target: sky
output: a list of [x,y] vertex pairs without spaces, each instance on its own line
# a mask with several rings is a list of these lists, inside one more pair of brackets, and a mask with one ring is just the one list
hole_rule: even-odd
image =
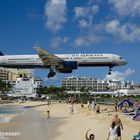
[[36,54],[35,46],[41,47],[47,50],[48,52],[56,54],[71,53],[111,53],[120,55],[128,61],[127,65],[119,67],[114,67],[111,77],[107,75],[108,71],[108,67],[97,67],[79,68],[75,70],[70,74],[63,74],[57,73],[55,77],[48,79],[47,75],[49,71],[46,69],[36,69],[32,70],[34,76],[41,77],[44,81],[45,85],[50,85],[61,86],[61,80],[65,77],[73,76],[82,77],[91,77],[101,79],[124,80],[128,80],[133,81],[136,83],[140,83],[140,14],[140,0],[71,0],[4,0],[0,0],[0,51],[6,54]]

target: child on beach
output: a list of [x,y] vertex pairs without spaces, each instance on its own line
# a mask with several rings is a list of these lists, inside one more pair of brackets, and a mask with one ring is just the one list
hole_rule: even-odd
[[96,111],[96,113],[100,113],[100,106],[98,104]]
[[91,129],[87,130],[86,135],[85,136],[86,140],[94,140],[95,136],[94,134],[90,134],[88,139],[88,133],[90,130]]
[[48,104],[47,106],[47,117],[49,120],[50,116],[50,109]]
[[74,108],[72,102],[69,109],[70,109],[70,113],[72,116],[74,112]]
[[50,112],[51,111],[47,110],[47,118],[50,119]]

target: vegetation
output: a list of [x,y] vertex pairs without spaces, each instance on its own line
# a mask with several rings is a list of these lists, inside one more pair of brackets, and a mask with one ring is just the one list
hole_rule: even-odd
[[44,87],[41,89],[41,93],[44,94],[57,94],[58,95],[65,91],[65,88],[61,87],[56,87],[52,86],[50,87]]
[[7,83],[3,81],[0,79],[0,90],[2,94],[6,92],[4,91],[10,91],[10,90],[12,87],[10,83]]

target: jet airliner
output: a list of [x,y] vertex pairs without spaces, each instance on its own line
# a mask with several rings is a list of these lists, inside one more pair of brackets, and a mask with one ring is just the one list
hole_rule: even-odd
[[48,78],[55,76],[56,72],[65,73],[71,73],[73,70],[78,68],[79,67],[98,66],[105,66],[109,67],[109,73],[108,73],[110,76],[113,67],[115,66],[119,66],[126,65],[127,63],[127,61],[120,56],[115,54],[53,54],[49,53],[45,50],[41,48],[36,48],[36,49],[38,53],[37,55],[4,55],[1,51],[0,54],[0,67],[11,68],[44,68],[49,69]]

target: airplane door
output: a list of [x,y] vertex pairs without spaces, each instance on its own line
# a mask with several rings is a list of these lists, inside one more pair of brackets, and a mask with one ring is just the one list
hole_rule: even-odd
[[117,62],[117,60],[114,56],[113,59],[114,64],[118,63]]
[[87,62],[87,57],[85,56],[83,56],[83,62]]
[[2,64],[6,64],[7,62],[7,60],[4,55],[2,58],[1,56],[1,62]]

